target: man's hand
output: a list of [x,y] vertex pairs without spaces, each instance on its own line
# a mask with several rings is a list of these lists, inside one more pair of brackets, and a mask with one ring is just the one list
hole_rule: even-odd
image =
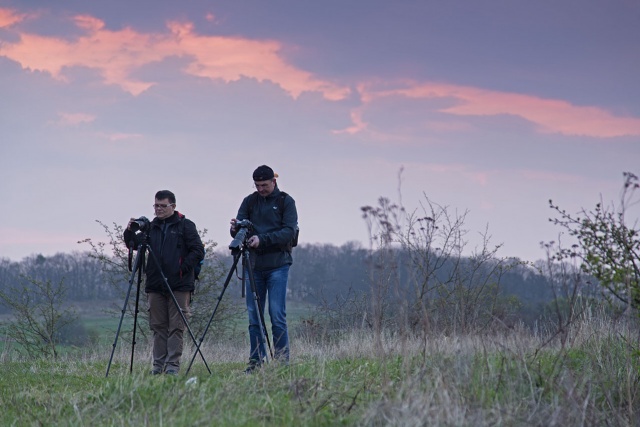
[[255,236],[250,237],[247,242],[250,248],[258,248],[260,241],[259,237],[257,235],[253,235]]

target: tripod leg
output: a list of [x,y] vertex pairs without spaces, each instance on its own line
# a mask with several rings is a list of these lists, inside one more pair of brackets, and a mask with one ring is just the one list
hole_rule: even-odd
[[[243,250],[243,267],[248,273],[251,292],[255,309],[258,313],[260,324],[260,341],[258,344],[258,354],[261,359],[262,355],[261,347],[266,343],[269,350],[269,355],[273,360],[273,353],[266,326],[264,315],[264,310],[258,296],[253,270],[249,258],[248,249]],[[264,356],[268,359],[266,352]]]
[[[105,377],[108,377],[109,372],[112,361],[117,343],[123,320],[130,295],[131,291],[134,281],[136,273],[139,268],[140,261],[142,256],[143,249],[142,244],[138,249],[138,250],[134,264],[132,269],[132,273],[131,277],[129,281],[129,286],[121,313],[121,315],[119,323],[114,341],[112,345],[112,350],[107,369]],[[135,345],[135,338],[132,347],[132,358],[133,356],[133,345]]]
[[188,374],[195,359],[197,352],[199,351],[206,334],[208,331],[217,310],[225,292],[233,275],[233,273],[236,268],[240,256],[239,252],[238,254],[234,256],[234,261],[225,281],[221,292],[219,296],[215,307],[212,313],[201,337],[197,345],[187,369],[185,374]]
[[150,247],[148,251],[151,257],[158,268],[160,272],[168,293],[170,295],[173,302],[188,332],[194,343],[197,347],[197,353],[199,353],[210,375],[211,371],[201,351],[199,346],[197,345],[197,341],[190,327],[182,309],[175,296],[170,286],[166,277],[162,271],[161,265],[157,259]]
[[[134,354],[134,350],[136,343],[137,320],[139,311],[139,305],[140,291],[142,280],[142,272],[143,268],[138,268],[138,281],[136,297],[135,303],[134,320],[133,328],[132,345],[131,357],[130,364],[130,373],[132,373],[133,368]],[[144,266],[144,259],[142,263]]]

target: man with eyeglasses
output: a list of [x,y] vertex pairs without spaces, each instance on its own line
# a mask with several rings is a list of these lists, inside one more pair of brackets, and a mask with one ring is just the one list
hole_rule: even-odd
[[[149,319],[150,327],[153,332],[153,367],[151,373],[155,375],[165,373],[171,375],[179,374],[180,361],[183,350],[183,336],[186,326],[167,288],[162,275],[164,274],[185,318],[189,319],[191,296],[195,288],[194,267],[204,259],[204,247],[195,224],[176,210],[176,197],[169,189],[156,192],[154,206],[155,216],[148,228],[148,245],[158,261],[154,263],[153,256],[147,256],[145,289],[149,308]],[[128,246],[136,247],[141,237],[131,230],[132,217],[124,233],[124,239]]]
[[[289,268],[293,262],[290,243],[293,239],[297,228],[298,218],[294,198],[279,190],[276,180],[277,176],[269,166],[261,165],[253,173],[253,180],[257,191],[243,199],[236,217],[231,220],[231,234],[234,238],[238,230],[236,222],[247,219],[253,224],[252,234],[247,240],[247,245],[250,249],[250,258],[253,268],[256,289],[263,318],[265,304],[268,295],[269,314],[271,321],[275,358],[286,365],[289,361],[289,342],[286,318],[286,297]],[[248,276],[245,271],[246,302],[249,320],[250,353],[249,364],[245,372],[250,373],[261,366],[266,356],[265,344],[262,340],[260,316],[255,307]]]

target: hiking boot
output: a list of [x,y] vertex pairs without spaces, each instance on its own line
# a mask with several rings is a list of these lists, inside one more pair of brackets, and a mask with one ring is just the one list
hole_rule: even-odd
[[155,368],[150,371],[151,376],[152,375],[158,375],[162,374],[162,372],[159,368]]
[[262,365],[259,361],[251,360],[248,365],[246,369],[244,371],[245,374],[251,374],[255,371],[261,368]]
[[165,371],[165,374],[168,375],[178,375],[178,371],[174,369],[169,369]]

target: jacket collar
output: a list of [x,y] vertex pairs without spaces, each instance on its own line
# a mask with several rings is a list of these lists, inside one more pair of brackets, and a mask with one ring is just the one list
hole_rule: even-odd
[[274,189],[269,195],[264,198],[266,199],[271,199],[276,197],[281,193],[277,185],[277,183]]
[[176,210],[171,216],[163,220],[161,220],[156,217],[152,220],[152,225],[160,227],[163,223],[169,224],[173,224],[178,222],[180,218],[185,216]]

